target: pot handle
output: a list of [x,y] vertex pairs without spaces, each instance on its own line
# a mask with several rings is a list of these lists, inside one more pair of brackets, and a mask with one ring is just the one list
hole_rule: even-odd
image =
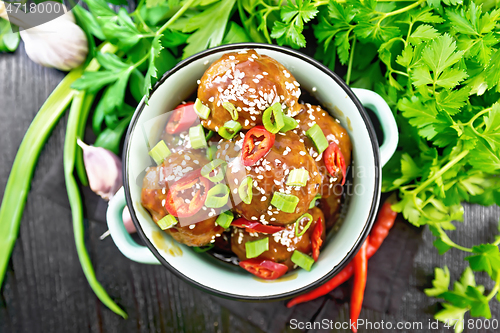
[[126,204],[124,188],[122,187],[113,197],[109,202],[108,209],[107,208],[106,218],[111,237],[117,247],[124,256],[134,261],[145,264],[161,264],[158,260],[147,247],[137,244],[126,230],[122,218],[122,213]]
[[381,166],[384,166],[392,156],[396,150],[398,142],[398,130],[396,122],[392,112],[390,108],[383,98],[378,94],[370,90],[358,88],[352,88],[352,90],[362,104],[362,105],[371,109],[380,121],[384,136],[384,140],[380,148],[380,158]]

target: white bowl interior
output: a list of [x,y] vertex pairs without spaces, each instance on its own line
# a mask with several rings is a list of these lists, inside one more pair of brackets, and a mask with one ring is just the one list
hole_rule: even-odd
[[[353,148],[353,160],[355,164],[352,189],[354,193],[350,195],[349,204],[344,221],[338,231],[331,237],[322,251],[319,259],[310,272],[300,269],[287,278],[279,279],[272,283],[261,280],[242,270],[238,271],[205,255],[201,255],[184,246],[177,243],[159,229],[141,203],[141,187],[144,170],[153,163],[148,155],[148,146],[153,146],[161,128],[150,127],[151,123],[158,124],[157,117],[172,109],[191,94],[196,88],[198,80],[211,63],[215,61],[228,51],[221,51],[193,61],[168,77],[156,90],[143,110],[131,135],[127,155],[129,187],[134,210],[144,233],[155,246],[163,258],[178,272],[197,283],[230,296],[264,298],[281,295],[307,287],[327,274],[338,265],[354,248],[368,221],[373,200],[376,178],[376,171],[372,144],[365,123],[356,106],[340,85],[324,72],[312,64],[289,54],[264,48],[256,48],[257,52],[272,57],[283,64],[295,77],[303,89],[311,92],[332,115],[338,118],[349,133]],[[181,247],[182,255],[174,255],[179,253],[177,246]]]

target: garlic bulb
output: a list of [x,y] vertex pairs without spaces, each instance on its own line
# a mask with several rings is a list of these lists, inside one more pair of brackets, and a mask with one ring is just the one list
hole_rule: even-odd
[[122,185],[122,162],[114,153],[106,149],[99,147],[90,146],[78,139],[78,144],[83,150],[83,155],[85,167],[91,190],[103,198],[103,199],[110,200]]
[[[79,66],[84,63],[88,53],[88,40],[83,30],[75,23],[75,19],[72,12],[69,11],[64,14],[48,22],[25,30],[21,30],[20,34],[25,44],[25,50],[30,59],[35,62],[46,67],[53,67],[64,71],[68,71]],[[19,25],[13,17],[11,21]]]

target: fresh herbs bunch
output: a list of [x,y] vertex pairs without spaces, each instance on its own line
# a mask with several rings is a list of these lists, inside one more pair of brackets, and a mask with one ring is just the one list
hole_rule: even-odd
[[[125,5],[124,0],[84,0],[88,10],[78,5],[72,11],[90,39],[87,72],[73,71],[69,82],[74,90],[63,90],[73,100],[65,152],[65,175],[73,187],[67,191],[73,199],[78,238],[82,239],[80,199],[71,173],[75,166],[82,183],[87,184],[80,151],[75,151],[77,138],[83,135],[90,102],[96,94],[101,96],[95,108],[91,126],[97,136],[96,145],[118,152],[122,136],[130,120],[136,105],[162,75],[180,60],[205,49],[223,44],[251,41],[273,43],[297,48],[315,48],[315,57],[333,70],[339,64],[346,67],[346,82],[352,86],[373,89],[383,96],[392,108],[400,129],[399,150],[384,169],[383,191],[399,190],[399,202],[392,207],[402,213],[408,221],[417,226],[428,225],[436,238],[435,244],[441,254],[452,248],[472,253],[466,259],[470,264],[452,290],[448,290],[450,279],[448,268],[437,269],[433,288],[426,291],[429,296],[446,300],[436,318],[449,324],[454,322],[457,333],[464,328],[460,320],[469,310],[472,317],[490,317],[489,304],[500,288],[500,237],[492,243],[466,248],[454,243],[444,231],[456,229],[452,221],[463,221],[463,201],[485,205],[500,204],[500,104],[500,63],[499,36],[500,32],[498,0],[482,1],[482,5],[470,0],[336,0],[165,0],[141,0],[133,12],[129,14],[123,7],[116,11],[107,4]],[[8,211],[3,204],[0,215],[13,220],[6,253],[10,253],[25,198],[24,191],[15,198],[20,207]],[[117,313],[123,314],[98,286],[80,241],[79,248],[85,272],[97,294]],[[496,283],[487,295],[483,286],[476,285],[473,271],[487,273]],[[48,134],[63,109],[59,107],[44,135]],[[32,175],[29,171],[23,178],[28,187]]]

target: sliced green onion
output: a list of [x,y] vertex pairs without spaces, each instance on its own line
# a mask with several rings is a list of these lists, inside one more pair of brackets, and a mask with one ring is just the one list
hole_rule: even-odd
[[253,194],[252,189],[253,185],[253,179],[249,176],[247,176],[242,182],[239,186],[238,191],[240,197],[243,202],[247,204],[250,204],[252,200]]
[[200,124],[189,129],[189,137],[191,145],[192,148],[197,149],[201,148],[205,148],[207,147],[207,143],[205,137],[204,130],[203,126]]
[[317,194],[311,201],[309,207],[309,209],[311,209],[315,207],[315,204],[318,199],[321,199],[321,195],[319,194]]
[[274,192],[271,202],[271,204],[282,211],[289,213],[294,213],[297,205],[299,201],[299,199],[297,196],[289,194],[285,194],[280,192]]
[[298,123],[294,118],[284,115],[284,126],[279,130],[282,132],[286,132],[295,129],[298,125]]
[[238,112],[234,105],[232,103],[228,102],[223,102],[222,105],[230,114],[233,120],[237,120],[238,118]]
[[203,119],[207,119],[211,111],[209,107],[206,106],[197,98],[194,104],[194,109],[196,113],[199,117]]
[[309,173],[307,170],[303,169],[295,169],[291,170],[288,176],[286,183],[286,185],[291,186],[306,186],[307,182],[309,178]]
[[269,250],[269,240],[267,237],[265,238],[254,241],[247,242],[245,243],[246,255],[247,258],[253,258],[257,257],[267,250]]
[[[262,119],[264,127],[270,132],[274,134],[278,132],[284,125],[284,115],[280,103],[276,102],[271,106],[266,109],[263,114]],[[274,124],[271,119],[272,115],[274,118]]]
[[208,141],[213,136],[215,132],[211,130],[209,130],[205,137],[205,140]]
[[224,206],[228,201],[230,191],[227,185],[223,184],[217,184],[208,191],[207,196],[205,203],[205,206],[211,208],[219,208]]
[[176,218],[172,215],[168,214],[170,215],[167,215],[157,222],[157,225],[163,230],[164,230],[168,229],[177,224],[177,222]]
[[[218,159],[216,159],[206,164],[201,170],[201,175],[206,178],[215,183],[221,181],[224,177],[225,169],[227,165],[227,164],[224,160]],[[211,172],[217,170],[217,172],[214,176],[210,176]],[[220,166],[222,167],[218,170],[216,169]]]
[[218,134],[222,137],[228,140],[232,139],[241,129],[242,128],[241,124],[233,120],[231,120],[227,122],[219,129]]
[[[295,223],[295,233],[296,237],[300,237],[305,234],[306,230],[307,231],[311,224],[313,220],[312,215],[308,213],[306,213],[297,219]],[[298,229],[300,222],[305,218],[309,219],[309,221],[305,227],[304,227],[300,233],[299,233]]]
[[149,151],[149,155],[153,158],[157,165],[160,165],[164,160],[166,158],[171,154],[171,152],[164,141],[162,140],[156,144],[154,148]]
[[295,250],[291,257],[291,261],[298,266],[308,271],[310,271],[314,263],[314,259],[307,255],[297,250]]
[[192,247],[193,250],[198,253],[202,253],[206,252],[210,250],[214,247],[214,244],[209,244],[209,245],[201,247]]
[[226,211],[222,213],[221,213],[216,220],[216,224],[224,228],[225,229],[229,228],[234,218],[234,214],[230,211]]
[[217,146],[215,144],[210,146],[209,146],[207,150],[206,155],[209,160],[213,160],[215,158],[217,150]]
[[319,154],[322,154],[325,149],[329,146],[328,142],[323,132],[319,126],[319,125],[315,123],[310,129],[306,131],[306,135],[312,140]]

